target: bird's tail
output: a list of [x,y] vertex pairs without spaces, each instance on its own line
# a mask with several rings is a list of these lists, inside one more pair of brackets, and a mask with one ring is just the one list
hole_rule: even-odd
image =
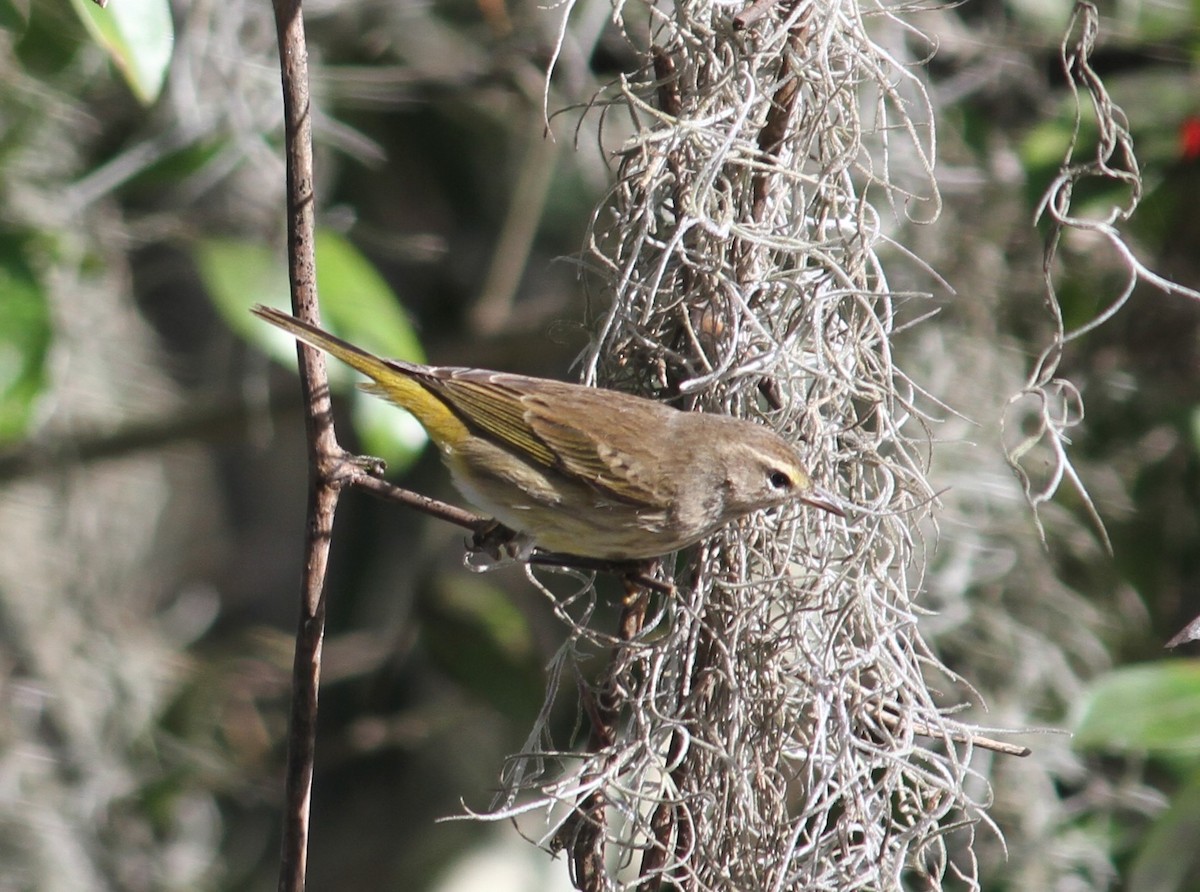
[[383,383],[406,371],[404,363],[383,359],[317,327],[273,308],[262,305],[256,305],[250,309],[252,313],[295,336],[299,340],[328,353],[377,382]]
[[467,435],[465,427],[444,401],[434,394],[423,382],[428,376],[428,368],[419,365],[379,357],[304,321],[270,307],[256,305],[250,309],[254,314],[312,346],[325,351],[372,379],[372,383],[359,385],[362,389],[382,396],[413,414],[439,446],[452,446]]

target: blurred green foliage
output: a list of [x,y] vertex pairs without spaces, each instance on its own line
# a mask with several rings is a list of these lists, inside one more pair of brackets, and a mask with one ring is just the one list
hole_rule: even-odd
[[32,420],[37,399],[45,386],[44,364],[51,335],[49,314],[35,273],[28,260],[32,239],[16,233],[0,234],[0,323],[0,443],[15,441],[25,434]]
[[[180,404],[218,396],[237,403],[262,370],[234,347],[231,332],[292,368],[293,343],[247,314],[250,303],[288,304],[276,180],[263,196],[249,188],[275,176],[280,135],[275,105],[278,90],[269,15],[206,32],[175,29],[166,0],[112,0],[105,11],[86,0],[37,4],[0,0],[5,90],[0,102],[0,440],[11,447],[41,435],[59,313],[71,312],[70,282],[79,269],[111,266],[160,337],[165,366],[183,382]],[[322,219],[317,249],[322,318],[335,333],[384,354],[422,362],[425,350],[469,363],[564,374],[571,350],[546,338],[547,319],[580,315],[573,271],[553,272],[552,258],[572,250],[609,171],[580,153],[561,151],[537,222],[508,330],[487,338],[470,327],[469,312],[507,214],[532,135],[541,136],[540,74],[553,39],[543,10],[513,5],[506,33],[494,9],[459,3],[368,8],[349,3],[315,12],[312,37]],[[530,602],[524,579],[481,582],[460,568],[461,537],[389,511],[351,503],[340,519],[320,759],[339,808],[319,811],[314,864],[334,889],[342,864],[362,864],[378,887],[429,888],[456,852],[429,828],[464,797],[488,788],[505,753],[520,742],[541,699],[542,673],[562,631]],[[226,544],[189,554],[187,577],[116,582],[166,594],[198,579],[221,594],[219,617],[177,645],[178,687],[164,681],[154,734],[139,743],[142,780],[124,802],[163,837],[197,795],[218,801],[225,836],[196,844],[213,861],[210,888],[267,888],[273,875],[288,643],[302,523],[303,470],[261,444],[262,430],[236,436],[187,428],[178,441],[202,444],[222,484],[204,498],[218,503]],[[1112,631],[1114,654],[1144,662],[1194,610],[1200,585],[1200,353],[1196,307],[1175,300],[1135,310],[1071,348],[1066,371],[1086,383],[1088,420],[1074,448],[1121,476],[1139,507],[1111,523],[1117,558],[1111,571],[1135,591],[1149,622]],[[1126,814],[1106,826],[1081,805],[1077,825],[1109,837],[1125,889],[1198,890],[1195,838],[1200,831],[1200,770],[1196,757],[1200,679],[1192,661],[1121,668],[1097,680],[1078,707],[1077,742],[1097,777],[1118,778],[1148,760],[1161,801],[1149,819]],[[1111,3],[1110,38],[1098,62],[1112,95],[1128,112],[1145,175],[1147,196],[1131,227],[1147,260],[1188,285],[1200,282],[1200,179],[1195,161],[1180,156],[1179,123],[1200,110],[1195,90],[1198,5]],[[1065,152],[1075,118],[1058,79],[1043,101],[1013,112],[1006,97],[958,105],[946,113],[982,165],[1011,151],[1030,213]],[[1036,72],[1057,72],[1056,34],[1071,4],[973,4],[946,14],[996,15],[1011,32],[974,26],[981,43],[1009,41]],[[397,408],[353,396],[353,417],[363,448],[435,491],[446,482]],[[1067,327],[1086,324],[1104,305],[1115,271],[1075,268],[1059,288]],[[603,43],[562,63],[572,91],[552,96],[552,108],[588,100],[595,87],[592,66],[629,64]],[[1128,198],[1102,183],[1082,202]],[[91,202],[67,204],[104,174]],[[178,96],[166,79],[173,61],[181,65]],[[1078,150],[1085,156],[1099,136],[1090,125]],[[37,666],[37,658],[21,653],[5,665]],[[276,417],[281,436],[304,436]],[[178,541],[206,539],[189,526]],[[351,380],[331,364],[335,387]]]
[[1105,751],[1141,752],[1166,757],[1186,757],[1195,769],[1200,769],[1200,661],[1180,659],[1120,668],[1098,679],[1078,705],[1078,716],[1074,723],[1076,747]]
[[169,69],[174,43],[174,29],[169,0],[123,0],[109,4],[103,10],[91,0],[71,0],[72,6],[97,43],[105,49],[131,91],[142,104],[149,106],[158,98]]
[[[333,333],[380,355],[416,362],[425,361],[421,346],[394,293],[371,264],[348,240],[327,229],[318,231],[315,249],[323,325]],[[295,367],[295,339],[255,319],[248,311],[253,304],[262,303],[291,312],[285,258],[276,250],[244,240],[208,238],[193,245],[193,255],[211,297],[227,325],[285,365]],[[394,474],[408,469],[428,440],[422,428],[407,412],[348,387],[358,376],[336,361],[328,364],[330,382],[352,394],[355,425],[367,453],[385,460]]]
[[1122,834],[1127,851],[1127,888],[1155,892],[1181,892],[1200,885],[1200,850],[1194,845],[1200,831],[1200,661],[1180,659],[1119,668],[1096,680],[1079,703],[1074,723],[1075,745],[1082,750],[1137,760],[1149,755],[1170,781],[1164,788],[1174,789],[1168,804],[1156,814],[1143,832],[1132,837]]

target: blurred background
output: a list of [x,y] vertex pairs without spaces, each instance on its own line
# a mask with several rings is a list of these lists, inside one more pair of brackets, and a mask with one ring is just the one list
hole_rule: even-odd
[[[293,349],[245,312],[255,301],[286,305],[281,114],[273,19],[268,4],[113,0],[105,12],[81,0],[0,4],[0,465],[0,889],[269,889],[275,884],[292,632],[297,612],[307,473]],[[896,338],[901,367],[947,409],[933,434],[933,483],[945,492],[925,587],[929,638],[943,659],[981,692],[995,726],[1073,728],[1076,739],[1033,737],[1027,763],[982,764],[1008,846],[981,844],[985,889],[1200,889],[1200,665],[1161,646],[1200,609],[1200,304],[1140,287],[1121,313],[1065,349],[1061,373],[1082,392],[1087,420],[1072,429],[1071,455],[1113,542],[1109,555],[1080,498],[1067,491],[1042,511],[1045,545],[1002,457],[1000,420],[1049,336],[1035,207],[1066,152],[1075,117],[1058,58],[1070,3],[974,0],[913,19],[931,41],[879,26],[901,57],[925,63],[937,120],[944,213],[930,226],[895,220],[893,236],[945,280],[940,283],[894,250],[894,284],[933,292],[938,315]],[[355,1],[306,5],[313,81],[322,313],[347,336],[395,356],[568,378],[604,300],[579,259],[590,219],[602,205],[628,121],[585,108],[601,87],[642,65],[602,2],[577,2],[561,35],[564,10],[490,0],[384,4]],[[562,635],[546,604],[515,569],[480,575],[464,569],[462,531],[351,492],[336,518],[309,865],[311,889],[520,890],[568,888],[565,866],[522,840],[513,826],[437,820],[487,806],[506,755],[521,748],[544,699],[544,669]],[[1104,4],[1095,66],[1128,118],[1142,168],[1143,204],[1124,234],[1145,264],[1186,286],[1200,288],[1200,8],[1184,0]],[[427,494],[458,501],[412,423],[354,394],[344,376],[336,405],[347,445],[388,459],[393,479]],[[1100,241],[1067,239],[1058,288],[1068,329],[1097,317],[1119,292],[1125,271]],[[578,729],[570,707],[554,718],[561,741]],[[1101,182],[1083,203],[1115,200]]]

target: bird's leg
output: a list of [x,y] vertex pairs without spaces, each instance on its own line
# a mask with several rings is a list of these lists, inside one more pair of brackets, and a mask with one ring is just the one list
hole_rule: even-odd
[[481,552],[496,560],[525,559],[532,550],[529,543],[522,534],[505,526],[495,519],[491,519],[480,524],[475,530],[471,539],[471,550]]

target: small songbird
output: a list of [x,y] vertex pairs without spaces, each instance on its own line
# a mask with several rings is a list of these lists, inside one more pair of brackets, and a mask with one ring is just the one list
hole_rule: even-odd
[[774,432],[754,422],[722,415],[683,411],[656,401],[616,391],[487,370],[428,366],[380,358],[301,320],[268,307],[256,306],[252,312],[309,344],[326,351],[373,380],[360,386],[410,411],[425,428],[461,492],[472,503],[547,551],[610,561],[630,561],[660,556],[698,542],[739,516],[797,500],[841,516],[835,499],[813,485],[794,447]]

